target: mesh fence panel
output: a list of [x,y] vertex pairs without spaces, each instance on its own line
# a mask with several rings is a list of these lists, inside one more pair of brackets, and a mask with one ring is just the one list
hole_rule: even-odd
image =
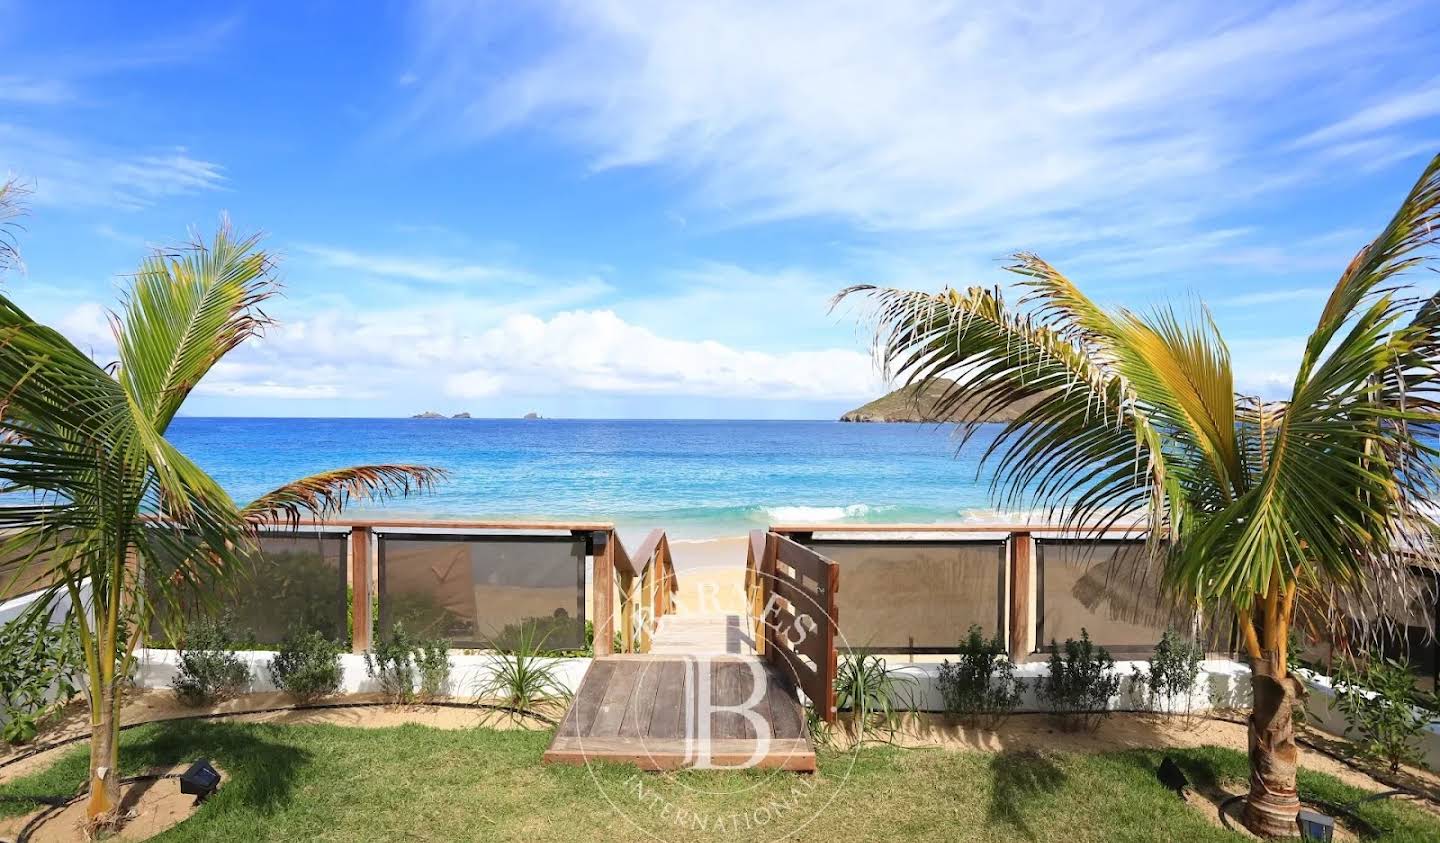
[[951,652],[966,635],[971,624],[979,624],[988,638],[1001,628],[1001,608],[1003,604],[1005,544],[1000,541],[818,541],[806,542],[814,550],[834,560],[840,567],[840,586],[837,600],[842,646],[883,651],[929,650]]
[[287,634],[316,631],[337,642],[348,642],[347,533],[313,533],[307,534],[266,535],[261,538],[259,552],[252,560],[251,569],[235,581],[228,593],[216,596],[219,606],[188,605],[178,608],[156,602],[150,630],[152,641],[167,641],[166,624],[178,631],[199,613],[223,613],[238,640],[248,645],[268,648],[279,643]]
[[381,534],[379,538],[379,618],[383,635],[398,621],[414,636],[447,639],[455,646],[512,650],[528,632],[533,645],[548,650],[581,648],[584,644],[584,579],[586,544],[584,537],[558,536],[460,536]]
[[1094,642],[1116,653],[1137,654],[1150,652],[1169,625],[1188,638],[1195,620],[1162,597],[1160,565],[1149,558],[1143,542],[1036,539],[1036,561],[1039,586],[1037,645],[1044,650],[1052,640],[1079,639],[1083,627]]

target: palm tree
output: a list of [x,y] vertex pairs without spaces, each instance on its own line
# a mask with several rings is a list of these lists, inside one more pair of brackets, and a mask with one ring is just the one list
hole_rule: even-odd
[[[944,375],[956,380],[936,409],[941,419],[960,404],[976,406],[972,418],[1025,399],[1044,397],[1003,428],[982,455],[994,470],[993,495],[1004,506],[1034,506],[1074,530],[1093,531],[1123,523],[1141,526],[1176,598],[1228,606],[1234,611],[1253,670],[1254,699],[1249,724],[1251,779],[1246,824],[1263,835],[1295,835],[1297,758],[1290,712],[1303,688],[1287,670],[1287,644],[1298,598],[1334,592],[1375,606],[1379,595],[1408,587],[1407,565],[1433,558],[1437,525],[1427,503],[1440,485],[1435,429],[1440,368],[1440,296],[1415,292],[1402,280],[1431,262],[1440,236],[1440,160],[1432,160],[1387,226],[1346,266],[1305,346],[1292,390],[1283,402],[1236,395],[1229,351],[1207,311],[1185,315],[1166,305],[1144,314],[1098,307],[1057,270],[1033,254],[1017,254],[1009,270],[1023,277],[1019,307],[1008,306],[998,288],[915,292],[858,285],[838,295],[869,297],[876,326],[875,351],[885,370],[914,384]],[[962,443],[980,428],[962,424]]]
[[0,301],[0,490],[12,504],[0,507],[0,558],[27,560],[49,584],[35,611],[58,611],[57,600],[68,594],[84,653],[92,735],[88,813],[96,824],[113,821],[119,795],[118,732],[122,682],[157,605],[213,599],[247,569],[261,529],[295,525],[303,514],[326,518],[357,497],[380,498],[422,490],[439,478],[436,469],[410,465],[363,466],[328,472],[289,483],[240,507],[201,469],[165,439],[166,429],[191,392],[217,361],[270,324],[261,307],[276,290],[273,261],[254,237],[236,237],[224,222],[209,245],[197,243],[171,254],[157,252],[143,262],[112,323],[119,361],[103,368],[56,331],[38,323],[3,295]]

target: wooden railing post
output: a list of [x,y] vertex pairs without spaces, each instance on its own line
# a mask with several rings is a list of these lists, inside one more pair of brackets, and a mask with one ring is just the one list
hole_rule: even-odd
[[593,622],[593,650],[596,657],[613,655],[614,619],[614,593],[615,587],[614,568],[615,537],[611,529],[593,532],[592,580],[594,617]]
[[365,526],[356,526],[351,529],[349,540],[348,554],[350,565],[352,630],[351,629],[352,653],[362,653],[369,649],[374,621],[372,617],[372,598],[374,590],[370,564],[373,535],[372,528]]
[[1010,546],[1008,638],[1009,657],[1013,664],[1024,663],[1035,649],[1034,628],[1031,617],[1034,600],[1033,555],[1033,539],[1029,532],[1015,532],[1010,535]]

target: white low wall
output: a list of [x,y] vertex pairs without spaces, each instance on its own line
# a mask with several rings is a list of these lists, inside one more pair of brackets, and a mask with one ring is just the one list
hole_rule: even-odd
[[[474,696],[477,688],[493,676],[498,656],[452,653],[450,682],[446,693],[458,697]],[[136,682],[139,687],[154,689],[169,689],[178,669],[178,653],[168,649],[147,649],[138,653]],[[380,690],[378,682],[367,675],[363,656],[347,653],[340,656],[343,672],[341,694],[376,692]],[[249,692],[277,691],[267,667],[276,654],[272,651],[241,651],[236,654],[250,668],[252,680]],[[586,658],[558,658],[554,660],[555,678],[573,693],[577,689],[592,659]]]
[[[1203,660],[1197,682],[1189,698],[1177,705],[1177,710],[1199,712],[1248,706],[1250,698],[1249,668],[1235,660]],[[921,711],[938,712],[945,710],[939,684],[940,666],[938,662],[907,663],[897,660],[905,657],[886,657],[888,667],[902,678],[900,689],[907,699],[894,701]],[[1143,684],[1132,681],[1133,670],[1148,671],[1149,661],[1124,661],[1115,663],[1115,672],[1121,676],[1119,692],[1107,702],[1110,710],[1150,710],[1150,704]],[[1038,698],[1039,686],[1048,675],[1048,663],[1038,660],[1018,665],[1014,674],[1022,694],[1016,711],[1048,711]]]

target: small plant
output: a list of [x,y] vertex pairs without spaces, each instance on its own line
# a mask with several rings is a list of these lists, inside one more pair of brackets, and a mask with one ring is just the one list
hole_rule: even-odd
[[1200,670],[1200,664],[1204,657],[1204,647],[1182,636],[1168,627],[1153,650],[1149,672],[1134,670],[1136,678],[1148,691],[1148,701],[1152,710],[1172,716],[1178,713],[1189,713],[1194,689]]
[[397,704],[409,704],[414,702],[416,672],[412,657],[413,645],[401,622],[395,622],[389,638],[378,638],[364,655],[367,675],[378,681],[382,694],[389,702]]
[[1082,628],[1080,640],[1066,639],[1063,656],[1053,639],[1050,647],[1049,674],[1040,685],[1040,696],[1054,711],[1067,731],[1085,730],[1094,731],[1109,714],[1108,703],[1118,690],[1121,678],[1114,670],[1114,660],[1105,648],[1093,645],[1086,629]]
[[178,671],[171,684],[177,696],[183,704],[195,707],[211,704],[234,696],[244,691],[252,680],[250,670],[236,654],[236,644],[228,616],[217,619],[203,617],[189,623],[178,654]]
[[49,612],[29,612],[0,627],[0,721],[0,740],[12,744],[25,744],[35,737],[43,720],[73,697],[78,689],[74,683],[75,672],[80,668],[80,653],[76,626],[69,618],[62,624],[51,625]]
[[417,700],[422,703],[431,703],[447,694],[451,668],[449,657],[449,643],[441,638],[421,642],[414,650],[414,659],[419,673],[419,690]]
[[970,626],[967,640],[960,645],[958,662],[953,664],[948,660],[943,661],[940,669],[939,686],[947,714],[958,717],[968,723],[981,723],[992,728],[1004,721],[1017,705],[1020,695],[1018,685],[1014,677],[1014,666],[1006,656],[1003,640],[998,634],[986,641],[979,624]]
[[806,729],[812,744],[818,749],[827,750],[834,748],[834,738],[830,723],[825,721],[813,704],[804,705],[805,723]]
[[269,672],[276,687],[302,702],[310,702],[335,693],[340,687],[343,675],[340,658],[341,648],[318,631],[311,631],[303,634],[286,636],[269,667]]
[[887,666],[886,661],[880,656],[846,653],[838,668],[835,687],[837,709],[852,712],[858,741],[863,742],[874,727],[884,728],[892,737],[901,711],[914,708],[910,693],[913,682]]
[[479,685],[475,693],[481,700],[493,702],[508,707],[514,715],[539,713],[541,709],[567,700],[571,693],[558,678],[556,658],[540,655],[546,642],[543,636],[537,641],[535,627],[524,627],[516,633],[511,652],[507,654],[494,654],[489,657],[488,675]]
[[1387,763],[1391,772],[1397,772],[1402,764],[1424,766],[1420,743],[1424,731],[1432,718],[1427,710],[1435,707],[1435,698],[1430,694],[1422,710],[1415,705],[1417,695],[1411,670],[1406,664],[1384,657],[1380,652],[1373,652],[1361,659],[1347,659],[1337,662],[1334,688],[1337,695],[1330,705],[1341,710],[1347,723],[1345,735],[1353,738],[1360,755]]
[[379,682],[382,693],[390,703],[406,705],[418,702],[431,702],[444,695],[450,675],[448,642],[441,640],[417,641],[409,636],[402,623],[396,621],[388,638],[376,641],[364,655],[367,675]]

